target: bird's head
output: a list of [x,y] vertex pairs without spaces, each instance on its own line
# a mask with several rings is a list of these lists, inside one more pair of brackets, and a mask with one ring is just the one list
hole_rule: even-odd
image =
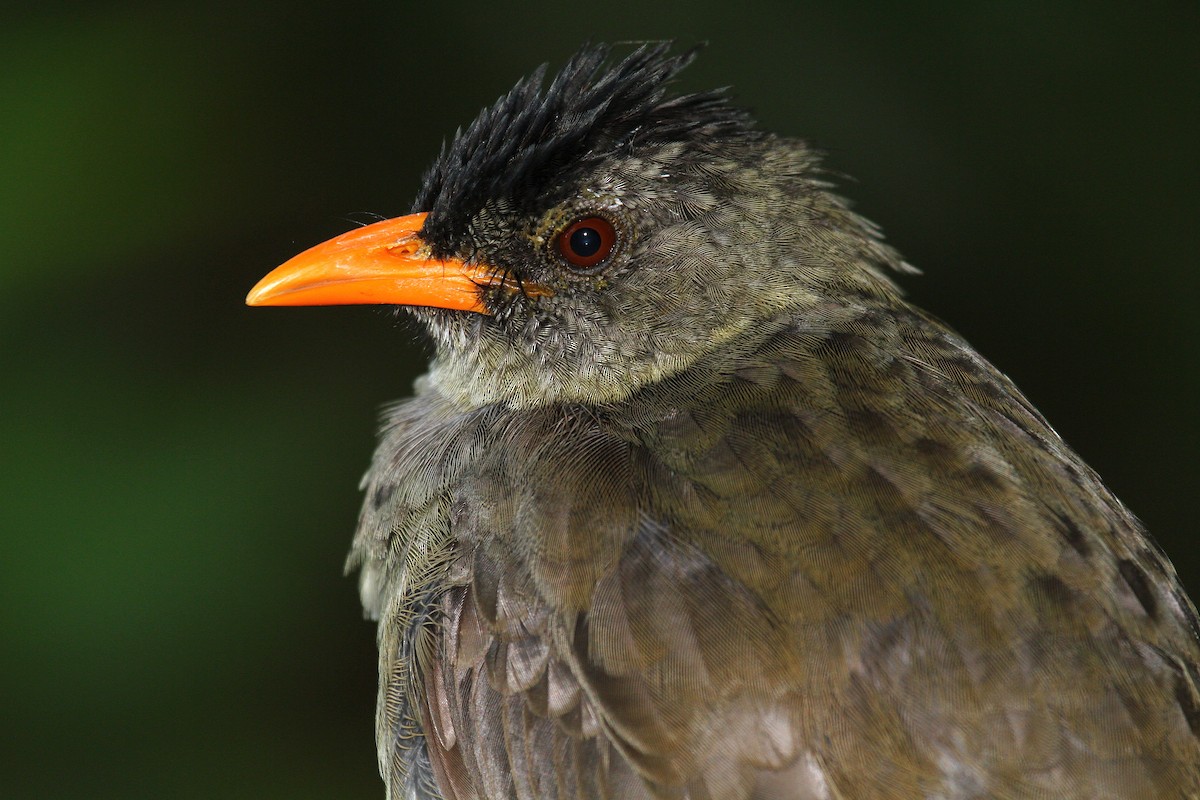
[[430,378],[440,391],[467,405],[502,402],[519,408],[554,402],[610,403],[620,401],[645,385],[682,371],[712,351],[822,306],[852,286],[870,292],[893,291],[878,267],[901,265],[894,253],[877,239],[874,228],[826,190],[814,153],[799,142],[764,134],[719,91],[667,97],[666,85],[696,54],[670,55],[667,45],[643,46],[610,67],[606,46],[587,46],[544,86],[544,67],[522,81],[446,145],[427,173],[411,215],[375,223],[316,246],[269,273],[247,296],[250,305],[394,304],[404,306],[427,325],[439,350]]

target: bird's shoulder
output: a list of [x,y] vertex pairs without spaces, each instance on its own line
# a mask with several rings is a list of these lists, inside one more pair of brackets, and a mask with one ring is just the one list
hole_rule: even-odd
[[[947,329],[914,308],[864,306],[854,313],[783,323],[749,349],[724,354],[634,396],[620,407],[555,406],[518,412],[494,407],[462,411],[426,394],[395,410],[370,476],[359,547],[394,624],[410,638],[381,649],[393,692],[416,698],[380,740],[396,744],[406,720],[422,718],[435,772],[450,795],[541,796],[617,796],[682,785],[722,797],[803,796],[829,786],[862,798],[933,780],[948,791],[991,786],[1057,787],[1065,774],[1080,786],[1163,787],[1198,757],[1195,617],[1170,568],[1137,523],[1004,376]],[[485,791],[467,788],[469,774],[497,782]]]

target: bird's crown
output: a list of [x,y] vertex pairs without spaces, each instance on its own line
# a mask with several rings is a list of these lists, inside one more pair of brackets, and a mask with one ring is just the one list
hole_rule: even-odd
[[516,209],[553,199],[554,190],[569,187],[571,179],[617,153],[634,151],[643,146],[698,138],[756,136],[750,115],[732,105],[723,89],[667,98],[667,84],[696,57],[698,47],[672,56],[669,42],[640,46],[616,64],[609,64],[610,46],[585,45],[546,86],[546,64],[540,67],[484,111],[464,130],[460,129],[426,173],[412,211],[429,213],[423,233],[435,251],[448,249],[485,202],[501,200]]

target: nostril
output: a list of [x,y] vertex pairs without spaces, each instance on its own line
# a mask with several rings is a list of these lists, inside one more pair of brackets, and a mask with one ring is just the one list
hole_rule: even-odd
[[399,257],[411,256],[416,252],[420,245],[419,240],[414,236],[410,236],[402,239],[395,244],[387,248],[389,254]]

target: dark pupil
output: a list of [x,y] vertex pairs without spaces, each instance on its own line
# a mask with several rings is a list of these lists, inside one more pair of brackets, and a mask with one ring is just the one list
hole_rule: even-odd
[[570,237],[569,244],[571,251],[578,256],[586,258],[595,254],[600,250],[602,243],[602,237],[596,229],[589,227],[583,227],[574,231]]

